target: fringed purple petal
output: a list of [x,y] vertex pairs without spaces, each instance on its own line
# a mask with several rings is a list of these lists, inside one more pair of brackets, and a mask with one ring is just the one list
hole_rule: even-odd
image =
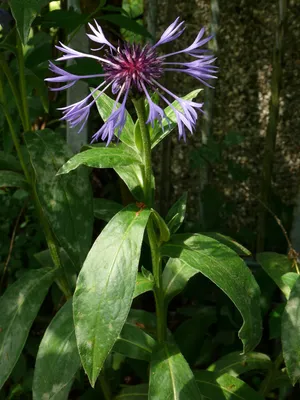
[[184,28],[180,30],[178,30],[182,27],[184,23],[184,21],[183,21],[179,23],[179,16],[164,32],[157,43],[152,47],[155,48],[161,45],[174,40],[178,38],[183,32],[186,29]]
[[94,20],[94,22],[96,26],[96,28],[91,24],[90,23],[88,24],[91,30],[94,34],[95,35],[89,34],[87,34],[88,37],[95,42],[105,45],[109,46],[111,49],[116,50],[114,46],[107,40],[103,33],[102,29],[98,24],[96,20]]
[[99,140],[99,138],[107,142],[107,146],[111,142],[114,136],[115,129],[117,134],[119,137],[125,125],[127,116],[126,114],[126,110],[125,106],[129,91],[131,85],[128,85],[122,102],[120,106],[116,109],[118,101],[120,97],[124,90],[125,85],[121,89],[115,102],[112,113],[102,127],[93,135],[92,139],[92,143]]

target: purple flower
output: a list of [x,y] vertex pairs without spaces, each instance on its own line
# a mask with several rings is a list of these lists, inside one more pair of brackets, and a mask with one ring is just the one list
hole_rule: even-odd
[[[130,91],[134,94],[144,94],[149,104],[149,112],[147,123],[153,126],[155,119],[161,123],[166,116],[162,108],[151,100],[150,92],[156,92],[161,99],[173,109],[178,124],[179,136],[185,138],[185,127],[193,134],[197,119],[197,110],[201,110],[204,103],[198,103],[180,98],[159,83],[160,79],[166,71],[184,73],[195,78],[205,85],[210,86],[207,81],[216,78],[217,67],[212,64],[216,59],[213,55],[208,55],[206,50],[201,47],[211,39],[211,36],[204,39],[204,28],[202,28],[193,43],[183,50],[163,55],[157,55],[157,47],[176,39],[184,32],[184,21],[180,22],[178,17],[165,31],[155,45],[145,45],[122,43],[116,49],[105,37],[101,28],[95,20],[95,26],[89,24],[92,34],[88,34],[89,38],[101,46],[93,51],[107,47],[104,57],[82,53],[72,49],[61,43],[57,48],[64,54],[56,61],[62,61],[77,58],[93,58],[103,66],[104,74],[78,76],[65,71],[50,62],[50,70],[58,76],[45,79],[50,82],[63,82],[63,87],[51,89],[54,90],[66,89],[76,83],[79,79],[100,77],[104,79],[85,99],[61,109],[63,113],[62,119],[68,121],[73,128],[81,123],[80,132],[88,118],[91,107],[102,94],[111,86],[112,93],[117,95],[111,115],[104,124],[93,136],[93,142],[100,139],[105,140],[109,144],[116,132],[119,136],[126,122],[126,111],[125,106]],[[165,59],[183,53],[195,58],[191,62],[170,62]],[[172,103],[175,99],[179,103],[180,109],[175,108]]]

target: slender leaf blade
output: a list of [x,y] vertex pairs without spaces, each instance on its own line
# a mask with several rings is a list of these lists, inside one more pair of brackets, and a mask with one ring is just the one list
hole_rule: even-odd
[[125,323],[122,330],[120,335],[113,348],[113,351],[120,353],[130,358],[141,360],[150,361],[152,352],[157,342],[149,335],[137,326],[127,323]]
[[292,261],[288,257],[284,255],[271,252],[266,252],[264,253],[259,253],[256,257],[258,262],[262,267],[265,271],[276,284],[284,294],[288,298],[290,294],[291,288],[286,284],[282,278],[285,274],[292,271]]
[[28,185],[24,176],[21,174],[17,172],[11,171],[0,171],[0,188],[11,187],[26,188],[24,189],[28,188]]
[[243,343],[244,348],[244,352],[251,351],[260,341],[262,329],[261,314],[259,305],[260,295],[260,289],[252,274],[246,265],[237,255],[234,251],[213,239],[203,235],[197,234],[179,234],[173,236],[170,242],[161,247],[162,255],[179,259],[188,270],[191,270],[191,274],[196,271],[200,272],[217,285],[232,301],[241,313],[243,320],[243,324],[239,332],[239,336]]
[[167,223],[171,233],[174,233],[179,229],[183,222],[185,217],[186,210],[187,196],[187,192],[185,192],[174,204],[167,213],[166,220]]
[[235,251],[238,255],[243,256],[251,256],[251,252],[242,245],[230,237],[216,232],[204,232],[203,234],[212,238],[216,240],[230,248]]
[[121,167],[114,167],[114,169],[119,176],[125,183],[132,194],[135,198],[135,199],[139,201],[143,201],[144,197],[143,188],[142,190],[143,184],[143,173],[141,165],[136,164],[134,165],[129,165]]
[[292,289],[282,316],[281,335],[283,353],[283,357],[285,362],[288,374],[294,386],[300,378],[300,306],[300,280],[299,276]]
[[215,400],[263,400],[263,397],[253,389],[241,380],[228,374],[225,374],[220,377],[216,377],[213,372],[205,371],[195,371],[195,378],[198,385],[201,393],[204,399]]
[[164,292],[165,300],[168,303],[178,294],[183,290],[187,283],[190,278],[199,272],[198,270],[189,267],[178,258],[170,258],[167,263],[164,269],[162,277],[163,288]]
[[58,170],[72,154],[65,142],[63,138],[51,130],[46,129],[41,131],[29,132],[25,137],[36,179],[36,189],[42,207],[51,225],[52,229],[60,244],[66,251],[77,268],[81,266],[90,247],[92,234],[93,222],[93,201],[92,192],[87,169],[81,168],[65,176],[55,176]]
[[43,269],[31,270],[25,273],[22,277],[9,287],[0,299],[0,389],[9,376],[17,361],[21,353],[33,322],[46,295],[48,290],[54,279],[54,269],[44,268]]
[[9,4],[14,18],[16,22],[17,28],[23,44],[27,43],[28,38],[31,25],[32,22],[39,12],[43,6],[49,2],[46,0],[25,0],[27,1],[19,0],[9,0]]
[[150,367],[149,399],[154,400],[178,399],[183,400],[199,400],[201,396],[192,372],[188,364],[176,346],[166,342],[158,345],[157,348],[153,351]]
[[58,175],[62,174],[66,174],[82,165],[94,168],[108,168],[121,167],[129,165],[142,163],[140,159],[136,153],[122,146],[118,146],[114,147],[98,147],[84,151],[75,155],[62,166],[58,172]]
[[45,398],[53,400],[66,400],[75,375],[80,366],[80,360],[77,348],[75,334],[72,311],[72,301],[70,298],[57,313],[45,332],[38,351],[34,373],[33,388],[33,400],[39,400]]
[[79,276],[73,302],[75,329],[78,346],[82,364],[93,386],[106,358],[113,346],[119,335],[128,315],[134,291],[143,235],[151,210],[145,209],[140,212],[136,205],[130,205],[118,213],[106,226],[96,240],[86,259]]
[[208,371],[214,372],[215,376],[220,376],[226,373],[232,376],[236,377],[246,372],[256,370],[268,370],[272,365],[270,358],[265,354],[257,352],[250,352],[246,354],[240,354],[240,352],[233,352],[222,357],[208,367]]

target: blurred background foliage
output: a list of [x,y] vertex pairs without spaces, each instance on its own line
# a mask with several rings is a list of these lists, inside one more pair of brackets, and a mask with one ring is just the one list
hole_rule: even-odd
[[[119,40],[142,42],[158,37],[166,26],[179,15],[186,21],[188,28],[181,39],[167,45],[173,52],[186,46],[203,26],[215,35],[211,45],[218,58],[219,76],[214,89],[205,89],[200,96],[204,101],[206,114],[199,121],[197,132],[184,143],[178,141],[176,133],[165,141],[154,154],[154,164],[158,187],[157,206],[163,216],[184,190],[188,192],[187,220],[181,231],[216,231],[229,235],[241,243],[254,254],[258,251],[274,251],[285,254],[290,249],[285,235],[290,236],[293,249],[300,251],[300,196],[299,192],[300,160],[299,56],[300,38],[300,3],[296,0],[290,0],[288,7],[285,1],[257,0],[184,0],[177,2],[170,0],[88,0],[79,2],[62,0],[48,2],[44,1],[40,13],[35,15],[26,48],[25,66],[31,123],[37,129],[51,128],[62,135],[73,149],[80,148],[77,135],[69,134],[57,108],[71,101],[78,91],[87,90],[87,86],[77,87],[68,93],[49,92],[43,80],[49,75],[48,60],[57,58],[56,44],[60,41],[67,43],[75,40],[83,51],[89,52],[89,43],[83,41],[80,30],[87,28],[87,22],[96,17],[109,39],[115,43]],[[204,277],[197,274],[190,282],[183,293],[171,302],[170,326],[185,357],[195,367],[207,368],[214,360],[230,352],[241,350],[237,335],[240,317],[233,305],[224,294]],[[0,187],[0,293],[27,269],[40,267],[37,255],[47,247],[39,227],[26,189]],[[46,299],[31,332],[24,351],[11,377],[0,393],[0,399],[30,399],[34,360],[41,337],[62,301],[59,290],[53,287]],[[272,281],[250,255],[245,258],[262,290],[261,306],[265,319],[264,337],[257,350],[272,356],[278,352],[282,298]],[[105,370],[113,390],[120,384],[135,384],[147,380],[147,362],[128,359],[116,353],[108,358]],[[130,195],[112,170],[92,171],[91,179],[94,197],[116,201],[125,205],[131,201]],[[2,0],[0,14],[1,57],[5,57],[14,79],[18,77],[17,63],[9,50],[15,39],[15,28],[8,2]],[[4,115],[0,112],[0,165],[9,165],[15,171],[20,170]],[[71,399],[100,399],[102,395],[100,388],[90,389],[82,370],[76,378],[70,395]],[[167,79],[169,88],[181,95],[189,94],[195,84],[193,80],[181,75],[169,75]],[[80,74],[99,72],[100,66],[88,61],[79,60],[67,66],[68,71]],[[299,390],[283,380],[282,387],[274,389],[274,399],[299,398]],[[6,82],[6,105],[13,119],[16,131],[20,130],[16,107]],[[89,132],[93,132],[102,123],[95,110],[89,122],[89,128],[79,139],[81,144],[89,141]],[[256,371],[245,371],[242,378],[256,389],[264,378]],[[152,299],[147,294],[135,300],[135,308],[154,311]],[[93,230],[95,237],[106,223],[97,219]],[[142,265],[148,266],[146,255]]]

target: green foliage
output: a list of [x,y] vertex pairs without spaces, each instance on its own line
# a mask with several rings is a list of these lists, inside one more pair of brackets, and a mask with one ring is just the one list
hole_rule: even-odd
[[299,350],[300,346],[299,317],[300,303],[300,281],[299,276],[296,282],[292,289],[284,311],[282,317],[282,341],[283,355],[287,370],[289,376],[293,385],[300,379],[299,362],[300,364],[300,354]]
[[173,399],[180,398],[184,400],[199,400],[200,396],[200,393],[192,372],[188,364],[178,349],[174,344],[166,343],[161,343],[153,352],[150,367],[149,397],[154,399],[161,400],[168,398]]
[[23,43],[26,44],[28,39],[30,27],[32,22],[36,16],[40,11],[42,7],[48,3],[47,0],[26,0],[26,2],[19,0],[10,0],[9,3],[13,15],[16,22],[18,31]]
[[[54,44],[75,37],[77,31],[96,17],[115,43],[121,33],[129,41],[142,42],[152,37],[143,24],[143,4],[135,0],[123,0],[123,8],[100,1],[97,8],[88,14],[65,8],[63,2],[9,0],[3,7],[11,10],[16,27],[9,32],[0,31],[0,134],[0,291],[0,399],[64,400],[68,398],[93,399],[205,400],[278,398],[284,400],[300,378],[299,333],[300,287],[296,252],[290,251],[288,256],[272,252],[256,254],[259,265],[254,262],[250,251],[236,241],[238,233],[218,233],[219,224],[218,209],[234,212],[224,195],[218,193],[210,182],[201,193],[205,207],[203,226],[214,232],[176,234],[186,231],[187,193],[183,194],[171,207],[165,218],[160,215],[155,199],[155,180],[151,168],[151,151],[177,127],[174,108],[183,111],[177,100],[164,109],[167,119],[146,127],[144,120],[150,110],[146,100],[131,93],[138,118],[131,116],[132,106],[128,108],[126,123],[121,133],[115,131],[116,143],[87,145],[75,156],[68,147],[63,133],[65,126],[54,109],[65,104],[63,97],[55,92],[49,93],[44,79],[49,76],[46,62],[54,57]],[[210,136],[206,144],[191,152],[191,161],[195,168],[224,163],[223,151],[243,143],[244,137],[235,131],[221,137]],[[100,118],[91,111],[91,125],[99,127],[120,104],[105,94],[98,98],[98,90],[93,95]],[[103,67],[92,60],[78,60],[71,65],[61,66],[71,73],[80,75],[103,73]],[[247,168],[242,168],[233,161],[227,161],[226,170],[230,178],[240,182],[247,177]],[[253,351],[261,339],[262,325],[270,324],[258,351]],[[197,88],[183,98],[194,101],[202,89]],[[159,93],[150,93],[154,103],[159,103]],[[99,80],[94,77],[88,84],[97,88]],[[123,183],[116,186],[114,171]]]
[[33,399],[38,400],[47,397],[58,400],[67,398],[75,375],[80,366],[80,360],[77,349],[76,342],[72,311],[72,302],[70,299],[57,313],[49,325],[39,346],[34,373],[33,388]]
[[90,246],[91,240],[93,217],[93,212],[92,195],[88,175],[86,170],[80,169],[65,176],[56,176],[57,172],[71,154],[63,139],[59,137],[56,133],[50,130],[44,130],[26,134],[26,140],[31,162],[34,172],[34,178],[36,182],[36,189],[39,200],[44,211],[51,224],[52,229],[61,245],[66,251],[76,266],[79,268],[84,260]]
[[45,268],[38,270],[31,270],[26,273],[7,290],[0,300],[0,306],[1,310],[0,321],[1,332],[0,339],[0,389],[9,376],[21,353],[27,338],[29,331],[48,290],[54,279],[54,269],[49,269]]
[[145,227],[150,214],[150,210],[144,210],[137,215],[138,207],[130,205],[118,213],[106,226],[95,242],[86,259],[78,278],[73,304],[75,328],[79,352],[83,366],[93,387],[105,360],[117,338],[127,317],[133,297],[142,240]]
[[[256,347],[260,340],[261,336],[261,319],[259,305],[260,290],[256,282],[251,273],[243,261],[237,256],[235,252],[213,239],[202,235],[196,234],[193,235],[185,234],[174,235],[170,241],[161,248],[162,255],[178,259],[181,264],[181,268],[176,268],[172,274],[170,281],[178,279],[183,283],[183,277],[191,277],[193,273],[200,272],[210,279],[225,292],[239,310],[243,318],[244,322],[239,332],[239,336],[243,343],[244,347],[244,352],[250,351]],[[180,272],[186,269],[190,272]]]

